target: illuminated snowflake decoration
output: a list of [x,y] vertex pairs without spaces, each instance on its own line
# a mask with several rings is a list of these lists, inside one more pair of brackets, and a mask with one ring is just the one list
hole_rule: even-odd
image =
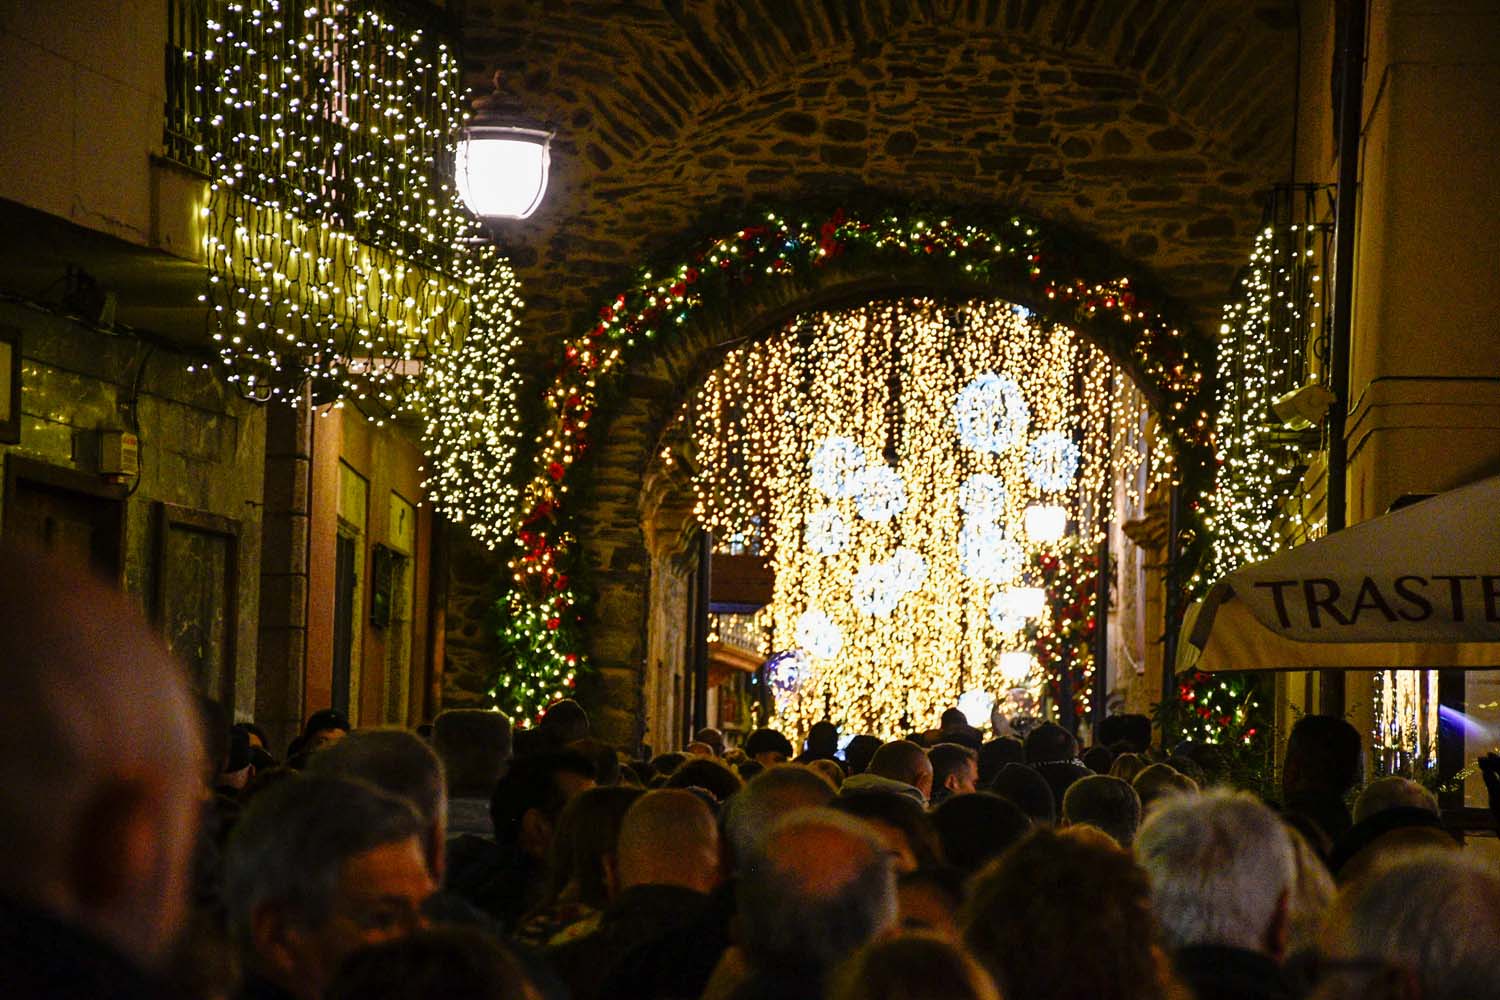
[[799,617],[795,632],[795,639],[799,646],[812,657],[818,659],[831,659],[836,657],[842,646],[843,636],[836,624],[821,609],[813,608],[805,612]]
[[928,564],[924,557],[913,548],[899,547],[888,562],[894,583],[905,594],[913,593],[921,588],[925,582],[928,574]]
[[966,447],[984,453],[1001,454],[1023,440],[1030,421],[1029,407],[1017,383],[1009,377],[987,372],[978,376],[959,391],[954,407],[959,440]]
[[774,654],[765,664],[765,679],[778,696],[786,696],[796,693],[809,672],[810,666],[807,653],[799,649]]
[[991,623],[996,630],[1003,633],[1016,633],[1025,626],[1027,620],[1016,607],[1010,591],[1002,589],[993,596],[988,606],[988,616]]
[[1006,536],[1002,528],[992,523],[969,521],[962,528],[959,539],[960,569],[969,578],[1000,583],[1010,583],[1021,570],[1026,555],[1020,544]]
[[806,527],[806,540],[809,547],[819,555],[832,556],[842,551],[849,541],[850,531],[848,524],[838,510],[828,507],[814,512],[808,516]]
[[815,450],[811,460],[811,481],[814,488],[830,499],[840,499],[853,496],[860,490],[866,459],[863,449],[854,441],[847,437],[834,435],[823,439]]
[[1008,494],[1003,481],[992,474],[979,473],[969,477],[961,484],[958,501],[960,509],[972,519],[994,522],[1003,519]]
[[856,508],[860,516],[867,520],[878,522],[889,520],[903,511],[907,503],[907,495],[904,481],[894,469],[885,465],[869,466],[858,478],[858,491],[855,497]]
[[897,583],[890,561],[863,566],[855,575],[852,585],[852,599],[856,608],[866,614],[879,617],[887,617],[894,609],[904,593]]
[[1047,492],[1056,492],[1064,490],[1073,482],[1078,470],[1080,454],[1078,447],[1067,434],[1059,431],[1047,431],[1038,435],[1027,448],[1026,469],[1029,479],[1040,489]]

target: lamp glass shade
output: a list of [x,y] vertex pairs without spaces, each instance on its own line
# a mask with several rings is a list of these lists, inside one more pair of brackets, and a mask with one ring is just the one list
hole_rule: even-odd
[[1043,588],[1037,587],[1020,586],[1010,588],[1006,591],[1007,600],[1014,615],[1030,620],[1040,618],[1046,609],[1046,594]]
[[1062,506],[1050,504],[1032,504],[1025,509],[1023,517],[1027,537],[1034,542],[1050,543],[1060,540],[1066,532],[1067,522],[1067,510]]
[[979,727],[989,722],[996,697],[982,689],[972,689],[963,693],[958,699],[957,706],[969,721],[969,725]]
[[455,161],[455,179],[460,196],[469,210],[479,217],[524,219],[532,214],[540,204],[546,191],[550,159],[550,133],[533,129],[480,125],[467,128],[457,147]]

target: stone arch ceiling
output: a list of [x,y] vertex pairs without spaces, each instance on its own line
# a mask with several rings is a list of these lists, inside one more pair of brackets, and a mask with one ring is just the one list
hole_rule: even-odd
[[501,241],[515,258],[528,304],[525,327],[537,361],[552,361],[558,338],[570,334],[644,262],[683,251],[684,240],[711,218],[734,219],[738,205],[785,204],[842,191],[879,193],[894,200],[1024,208],[1105,243],[1150,274],[1206,327],[1213,319],[1260,219],[1260,193],[1288,173],[1296,67],[1293,0],[502,0],[469,0],[463,12],[465,63],[477,92],[498,69],[508,98],[558,128],[548,200],[534,218],[505,226]]

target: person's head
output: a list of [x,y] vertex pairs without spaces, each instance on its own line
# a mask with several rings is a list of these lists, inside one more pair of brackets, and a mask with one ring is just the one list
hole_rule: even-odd
[[418,931],[405,937],[364,948],[351,954],[339,967],[325,995],[325,1000],[428,1000],[435,997],[465,998],[469,1000],[540,1000],[541,996],[529,979],[520,963],[492,935],[471,927],[449,926]]
[[934,933],[956,942],[962,940],[958,922],[958,913],[965,899],[966,873],[956,868],[945,865],[911,872],[899,875],[897,885],[899,923],[904,930]]
[[1353,818],[1356,823],[1362,822],[1379,813],[1400,808],[1412,808],[1424,810],[1435,816],[1440,815],[1439,803],[1435,795],[1419,784],[1403,777],[1390,776],[1377,779],[1367,784],[1361,791],[1354,805]]
[[579,703],[571,699],[562,699],[552,704],[545,712],[538,727],[546,742],[554,746],[561,746],[588,738],[590,734],[590,721],[586,712]]
[[1082,779],[1070,786],[1064,796],[1062,814],[1065,825],[1084,824],[1102,830],[1124,848],[1129,849],[1141,820],[1141,804],[1139,798],[1129,783],[1117,778],[1097,774]]
[[582,754],[566,749],[536,753],[516,758],[493,790],[490,803],[490,812],[497,843],[504,847],[517,849],[535,861],[544,861],[548,856],[558,819],[570,799],[595,784],[594,763]]
[[618,837],[625,815],[633,803],[645,793],[641,789],[624,786],[601,786],[582,790],[567,803],[557,823],[551,851],[549,889],[550,898],[601,908],[617,893],[617,853]]
[[969,722],[965,713],[958,708],[954,707],[945,710],[941,716],[940,728],[944,731],[948,731],[969,728]]
[[306,772],[363,780],[410,803],[425,823],[424,849],[434,880],[442,880],[446,823],[446,792],[441,762],[430,745],[410,731],[393,728],[382,728],[357,731],[310,757]]
[[476,709],[451,709],[439,713],[433,723],[433,746],[442,762],[450,796],[457,798],[488,798],[512,754],[512,730],[510,720],[501,712]]
[[925,799],[930,799],[933,785],[933,766],[922,747],[908,740],[896,740],[883,745],[877,750],[866,769],[867,773],[902,782],[917,788]]
[[723,815],[724,831],[728,839],[737,870],[742,870],[752,857],[757,844],[777,822],[790,813],[799,809],[826,804],[835,794],[833,787],[823,776],[802,765],[783,765],[766,769],[749,780],[741,791],[728,801]]
[[858,948],[896,924],[895,881],[888,852],[883,842],[861,820],[829,809],[813,808],[793,812],[780,820],[757,845],[749,864],[743,867],[736,895],[742,946],[752,969],[816,985]]
[[940,791],[949,796],[970,794],[976,791],[979,777],[977,752],[967,747],[951,743],[939,743],[926,752],[933,770],[932,785],[935,793]]
[[678,751],[670,751],[656,756],[650,760],[650,767],[657,776],[668,778],[673,774],[690,759],[688,754]]
[[827,720],[822,720],[813,724],[809,730],[806,744],[808,753],[815,756],[830,758],[836,754],[838,747],[839,731],[837,725]]
[[309,716],[304,725],[297,753],[304,757],[340,740],[349,733],[351,728],[347,717],[340,711],[331,708],[318,711]]
[[100,939],[142,965],[157,965],[183,925],[188,905],[191,859],[196,837],[200,791],[209,764],[194,703],[182,671],[131,600],[102,581],[31,552],[0,550],[0,658],[6,692],[0,700],[0,727],[6,746],[0,765],[0,896],[42,909]]
[[918,933],[904,933],[875,941],[860,949],[840,973],[832,997],[836,1000],[1000,1000],[1000,996],[989,976],[957,943],[935,935]]
[[1027,734],[1024,745],[1026,762],[1032,764],[1073,760],[1077,753],[1077,741],[1065,728],[1050,722],[1038,726]]
[[699,796],[683,789],[663,789],[645,793],[631,805],[621,824],[616,853],[617,888],[622,891],[641,885],[673,885],[707,894],[721,882],[721,853],[718,827],[713,813]]
[[1058,831],[1048,828],[1036,829],[981,872],[972,883],[971,896],[960,916],[966,944],[990,973],[1006,1000],[1068,997],[1095,1000],[1135,1000],[1163,996],[1147,877],[1130,856],[1102,833],[1081,827]]
[[1150,875],[1154,910],[1165,941],[1173,948],[1201,945],[1226,946],[1261,952],[1279,960],[1284,952],[1290,901],[1296,888],[1297,864],[1294,846],[1279,816],[1249,794],[1217,790],[1200,795],[1174,798],[1160,804],[1141,827],[1134,846],[1141,865]]
[[1052,825],[1057,818],[1056,805],[1051,788],[1047,782],[1035,769],[1024,764],[1014,763],[1004,765],[996,775],[990,791],[1015,805],[1036,825]]
[[1137,714],[1124,714],[1106,717],[1100,724],[1097,743],[1112,748],[1120,747],[1117,752],[1131,752],[1142,755],[1149,749],[1151,742],[1151,722],[1148,716]]
[[705,757],[713,758],[717,756],[712,746],[706,743],[698,741],[693,741],[686,746],[685,753],[690,756]]
[[832,804],[833,808],[866,821],[892,852],[897,873],[902,874],[939,864],[942,858],[940,841],[930,818],[923,808],[911,797],[894,793],[874,791],[837,798]]
[[932,813],[932,822],[936,828],[946,862],[967,874],[973,874],[1031,830],[1031,820],[1013,803],[990,792],[980,792],[972,795],[955,796],[944,801]]
[[708,745],[716,756],[723,756],[726,749],[724,734],[718,728],[706,727],[697,732],[694,736],[694,741]]
[[1010,763],[1024,763],[1024,746],[1018,738],[1006,736],[986,742],[979,748],[977,760],[979,775],[979,785],[984,788],[989,788],[993,783],[995,776],[1004,765]]
[[1459,851],[1428,851],[1403,856],[1344,887],[1336,898],[1323,932],[1321,952],[1328,960],[1391,965],[1416,988],[1411,995],[1427,1000],[1469,1000],[1496,996],[1496,970],[1500,968],[1500,877],[1493,865]]
[[667,787],[678,789],[700,788],[706,791],[722,804],[742,788],[744,783],[734,770],[715,757],[692,759],[675,770],[667,780]]
[[760,728],[751,733],[744,746],[745,752],[750,759],[767,767],[786,762],[794,755],[794,750],[789,740],[777,730],[766,728]]
[[1177,771],[1168,764],[1161,763],[1150,765],[1139,772],[1131,783],[1140,800],[1143,811],[1149,811],[1158,800],[1179,796],[1195,794],[1198,790],[1196,782]]
[[1109,774],[1115,756],[1108,748],[1096,745],[1084,751],[1080,759],[1084,765],[1096,774],[1101,775]]
[[1331,716],[1307,715],[1297,720],[1289,733],[1283,767],[1283,793],[1288,796],[1299,795],[1343,796],[1360,782],[1363,769],[1363,752],[1358,730],[1344,719]]
[[1108,772],[1112,776],[1133,783],[1135,777],[1149,765],[1148,761],[1140,755],[1133,752],[1124,752],[1115,757]]
[[875,735],[861,734],[853,737],[845,748],[844,755],[845,762],[848,767],[848,773],[852,775],[862,773],[868,768],[869,762],[881,745],[880,741]]
[[320,998],[341,961],[358,948],[400,937],[423,926],[422,906],[436,889],[421,844],[426,825],[409,802],[361,781],[318,774],[302,774],[281,781],[257,795],[246,809],[229,840],[225,861],[225,893],[229,928],[246,967],[304,1000]]
[[808,762],[809,767],[828,779],[836,789],[841,787],[846,776],[842,767],[835,759],[827,758],[818,758]]

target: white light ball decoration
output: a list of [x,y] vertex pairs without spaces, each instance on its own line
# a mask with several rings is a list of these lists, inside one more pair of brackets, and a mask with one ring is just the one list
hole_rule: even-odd
[[1018,385],[1013,379],[989,371],[979,375],[958,392],[954,408],[958,437],[961,443],[972,450],[986,453],[1001,454],[1020,442],[1026,433],[1030,420],[1029,407]]
[[970,720],[980,720],[980,726],[989,720],[996,700],[993,695],[982,689],[972,689],[961,694],[957,702],[958,709]]
[[808,674],[810,666],[806,653],[800,648],[775,654],[766,661],[764,669],[765,680],[777,695],[783,697],[795,694]]
[[988,607],[989,618],[996,629],[1002,632],[1016,632],[1028,621],[1040,618],[1046,610],[1046,592],[1040,587],[1007,587],[999,590],[992,598]]
[[850,529],[842,514],[836,508],[828,507],[816,511],[808,516],[806,527],[806,540],[809,547],[819,555],[832,556],[842,551],[849,541]]
[[835,435],[824,438],[818,445],[811,459],[811,482],[814,488],[830,499],[842,499],[855,495],[861,487],[861,475],[865,469],[866,459],[863,449],[853,440],[844,436]]
[[1026,467],[1028,478],[1040,489],[1047,492],[1056,492],[1064,490],[1072,483],[1077,474],[1080,454],[1078,447],[1067,434],[1055,430],[1042,432],[1028,445]]
[[989,522],[967,521],[959,533],[960,570],[969,578],[1000,583],[1010,583],[1020,571],[1025,559],[1024,549],[1015,541],[1007,537],[1001,527]]
[[862,518],[875,522],[886,521],[899,514],[906,508],[907,496],[904,480],[894,469],[883,464],[867,467],[857,478],[859,485],[855,500],[857,511]]
[[899,547],[888,562],[891,569],[893,582],[903,594],[910,594],[920,589],[925,582],[928,574],[928,564],[924,557],[915,550],[907,547]]
[[1026,617],[1017,612],[1009,590],[1001,589],[991,599],[988,606],[988,617],[994,628],[1001,633],[1018,633],[1026,624]]
[[1008,651],[1001,654],[999,658],[999,672],[1003,680],[1015,686],[1021,686],[1025,684],[1036,668],[1037,664],[1034,656],[1030,653],[1019,651]]
[[960,487],[958,503],[960,510],[972,518],[988,521],[1000,521],[1004,516],[1008,494],[1002,479],[989,473],[977,473],[964,480]]
[[795,632],[795,639],[799,646],[815,659],[831,659],[837,656],[842,646],[843,639],[841,631],[825,612],[816,608],[811,608],[799,617]]
[[897,584],[890,561],[863,566],[856,572],[851,587],[852,599],[855,607],[863,613],[878,617],[888,617],[904,594]]
[[1049,543],[1061,540],[1066,533],[1067,521],[1067,510],[1062,506],[1050,504],[1032,504],[1025,509],[1023,517],[1027,536],[1032,542]]

